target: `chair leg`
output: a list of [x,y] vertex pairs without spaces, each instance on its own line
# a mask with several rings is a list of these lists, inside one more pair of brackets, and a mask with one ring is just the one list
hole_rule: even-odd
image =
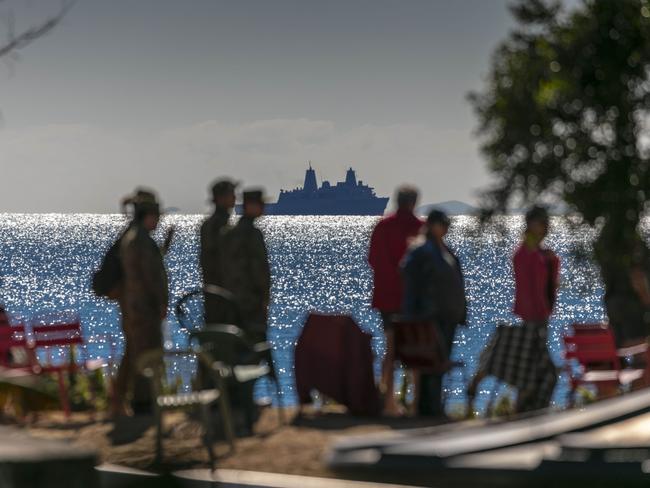
[[64,372],[60,369],[57,373],[58,381],[60,402],[63,409],[66,420],[69,420],[71,413],[71,409],[67,389],[65,383]]
[[285,425],[286,421],[284,410],[284,405],[283,401],[281,388],[279,382],[276,376],[274,383],[276,387],[276,391],[278,402],[278,420],[280,425]]
[[275,393],[277,400],[277,404],[278,420],[280,425],[285,425],[285,419],[283,409],[283,404],[281,396],[281,392],[279,382],[276,375],[274,373],[270,373],[266,378],[268,387],[267,388],[267,392],[270,398],[273,399],[273,392],[271,386],[271,382],[275,387]]
[[220,391],[219,408],[226,437],[230,445],[231,453],[235,448],[235,436],[233,422],[225,382],[221,376],[219,376],[219,387]]
[[[163,439],[162,441],[163,434],[162,409],[156,405],[154,407],[154,412],[156,428],[156,443],[155,448],[156,452],[155,459],[155,465],[161,465],[163,460]],[[156,401],[154,398],[154,402]]]
[[498,381],[497,381],[493,388],[492,388],[486,409],[486,415],[490,415],[493,410],[494,404],[498,394],[498,390],[499,386]]
[[201,414],[203,419],[204,429],[204,443],[208,452],[209,459],[211,471],[214,472],[216,468],[216,460],[213,447],[214,439],[214,435],[210,412],[210,405],[201,404]]

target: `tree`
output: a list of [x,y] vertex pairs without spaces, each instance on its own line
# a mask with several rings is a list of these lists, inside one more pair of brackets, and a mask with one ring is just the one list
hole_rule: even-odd
[[75,0],[62,0],[59,10],[53,15],[38,24],[20,31],[16,32],[14,26],[14,17],[11,13],[7,19],[7,38],[6,42],[0,45],[0,58],[10,57],[10,59],[16,56],[18,51],[27,46],[36,40],[50,33],[61,21],[72,7]]
[[510,8],[517,22],[517,27],[495,52],[484,92],[469,95],[479,119],[479,134],[482,138],[482,152],[487,158],[495,182],[485,193],[485,206],[489,213],[505,210],[508,206],[548,199],[565,202],[586,224],[597,228],[596,259],[603,268],[611,264],[628,265],[639,243],[638,228],[641,217],[647,213],[650,187],[650,3],[646,0],[586,0],[569,12],[556,0],[520,0]]

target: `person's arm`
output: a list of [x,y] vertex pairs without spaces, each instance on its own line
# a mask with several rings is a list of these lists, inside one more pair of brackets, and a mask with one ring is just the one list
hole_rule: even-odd
[[373,230],[371,234],[368,257],[368,263],[373,270],[376,270],[382,261],[385,254],[385,240],[383,230],[382,222],[380,221]]
[[200,229],[200,237],[199,260],[199,264],[204,282],[206,278],[206,272],[209,261],[209,256],[215,244],[210,242],[210,237],[208,233],[208,222],[204,221]]
[[271,279],[270,266],[268,258],[268,254],[264,240],[261,231],[257,230],[255,237],[249,241],[250,250],[249,257],[249,263],[251,274],[251,279],[255,289],[263,293],[267,303],[268,303],[270,296]]

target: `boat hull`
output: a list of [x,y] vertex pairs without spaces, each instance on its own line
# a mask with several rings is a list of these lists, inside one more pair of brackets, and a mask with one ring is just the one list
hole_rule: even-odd
[[[384,214],[389,198],[377,198],[370,200],[352,200],[336,199],[329,200],[317,199],[309,199],[294,201],[288,203],[280,202],[267,204],[265,210],[265,214],[270,215],[319,215],[321,216],[332,215],[380,216]],[[241,214],[242,210],[239,204],[236,209],[237,214]]]

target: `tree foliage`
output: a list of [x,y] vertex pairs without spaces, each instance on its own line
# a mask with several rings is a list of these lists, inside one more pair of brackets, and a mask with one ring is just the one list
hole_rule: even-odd
[[646,203],[650,193],[650,2],[646,0],[585,0],[577,7],[567,12],[558,1],[520,0],[510,8],[517,22],[517,27],[495,52],[484,92],[469,95],[479,118],[479,134],[482,138],[482,148],[495,182],[485,193],[486,208],[490,211],[503,211],[509,206],[547,199],[564,202],[589,224],[605,224],[600,240],[613,238],[616,244],[627,245],[635,238],[640,219],[647,211]]

